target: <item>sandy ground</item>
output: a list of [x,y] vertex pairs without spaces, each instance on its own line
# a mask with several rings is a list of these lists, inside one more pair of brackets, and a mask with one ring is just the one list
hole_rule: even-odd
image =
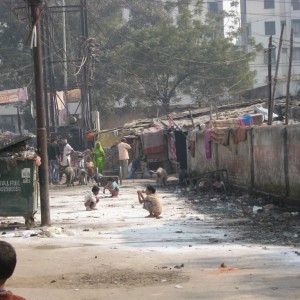
[[50,192],[52,229],[50,237],[43,234],[26,237],[48,229],[39,227],[40,213],[36,214],[37,226],[28,232],[21,226],[12,226],[12,222],[23,222],[22,218],[12,218],[2,219],[2,238],[14,245],[18,254],[18,264],[14,274],[7,284],[7,288],[29,300],[71,299],[78,300],[118,299],[296,299],[300,299],[300,249],[296,247],[268,245],[260,243],[239,241],[238,225],[223,229],[224,222],[238,222],[238,219],[224,220],[209,214],[201,213],[191,205],[191,194],[188,198],[174,193],[172,188],[159,190],[164,205],[163,218],[159,220],[144,218],[148,213],[138,204],[136,190],[145,187],[146,181],[129,180],[124,182],[118,199],[110,198],[105,194],[98,205],[96,211],[86,211],[83,202],[83,196],[92,186],[75,186],[71,188],[64,186],[52,186]]

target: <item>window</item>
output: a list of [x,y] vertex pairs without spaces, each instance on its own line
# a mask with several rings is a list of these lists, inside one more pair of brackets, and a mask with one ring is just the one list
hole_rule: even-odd
[[300,19],[296,19],[292,20],[292,27],[294,32],[294,36],[296,37],[300,37]]
[[[276,61],[276,49],[274,48],[272,48],[271,53],[271,62],[273,65]],[[268,64],[268,51],[265,51],[264,59],[264,63],[267,64]]]
[[218,11],[218,3],[216,2],[212,2],[208,3],[209,7],[208,6],[208,11],[212,13],[217,13]]
[[274,35],[276,34],[275,25],[275,21],[268,21],[270,22],[265,22],[265,35]]
[[275,8],[275,5],[274,0],[264,0],[264,9],[271,9]]
[[288,48],[282,48],[282,53],[288,53]]
[[300,47],[295,47],[293,50],[293,61],[300,61]]
[[292,4],[293,10],[300,10],[300,1],[298,0],[292,0]]
[[183,14],[185,11],[189,9],[189,1],[185,0],[181,1],[178,4],[178,12],[179,14]]
[[250,38],[252,36],[251,23],[247,23],[246,31],[247,35],[247,38]]

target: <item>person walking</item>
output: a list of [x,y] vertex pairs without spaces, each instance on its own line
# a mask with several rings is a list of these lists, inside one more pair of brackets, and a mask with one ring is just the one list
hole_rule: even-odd
[[120,166],[120,170],[121,180],[127,178],[128,174],[128,163],[129,157],[128,150],[132,148],[131,147],[127,142],[126,138],[122,138],[118,145],[118,149]]
[[60,151],[57,138],[53,138],[48,146],[48,150],[49,170],[49,183],[52,184],[57,184],[59,181],[59,171],[60,155]]

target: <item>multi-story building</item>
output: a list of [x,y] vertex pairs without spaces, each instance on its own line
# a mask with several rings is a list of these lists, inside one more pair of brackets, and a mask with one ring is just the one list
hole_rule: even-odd
[[[173,17],[174,21],[176,17],[181,14],[187,9],[188,9],[192,12],[195,10],[198,0],[183,0],[185,1],[179,0],[159,0],[163,3],[173,4],[173,9],[170,9],[170,15]],[[207,13],[219,13],[223,11],[223,0],[207,0],[202,3],[203,18],[205,17]],[[122,11],[122,16],[123,22],[128,22],[129,19],[131,14],[130,9],[124,8]]]
[[[183,12],[187,9],[189,9],[192,13],[195,9],[198,1],[196,0],[188,0],[184,1],[180,0],[161,0],[161,2],[168,3],[172,3],[176,4],[171,12],[171,13],[174,18],[179,14]],[[204,18],[207,13],[219,13],[223,11],[223,0],[207,0],[202,3],[203,15]]]
[[287,1],[277,0],[240,0],[241,16],[241,25],[243,29],[243,33],[239,42],[245,46],[250,38],[255,38],[256,43],[261,43],[264,49],[257,53],[256,59],[251,64],[251,69],[256,70],[257,74],[254,88],[261,88],[262,94],[265,95],[263,87],[268,85],[268,57],[267,52],[270,36],[272,36],[272,74],[274,77],[278,54],[280,37],[282,25],[284,26],[283,44],[279,62],[278,79],[275,97],[286,96],[287,75],[289,67],[290,45],[290,35],[292,27],[294,31],[294,42],[291,81],[290,90],[290,94],[297,95],[300,91],[300,5],[299,0],[291,0]]
[[[172,4],[173,9],[169,9],[170,16],[174,19],[174,23],[177,16],[181,14],[188,9],[192,14],[197,7],[198,0],[157,0],[157,2],[161,1],[163,3],[168,4]],[[200,17],[204,20],[208,14],[218,14],[223,12],[223,0],[207,0],[202,2],[202,14]],[[187,105],[194,105],[195,103],[193,99],[189,95],[183,94],[179,94],[180,101],[175,103],[170,103],[175,105],[176,107],[180,107],[180,106],[184,107]],[[129,21],[131,16],[130,9],[122,9],[122,18],[125,23]],[[223,20],[220,20],[220,28],[223,28],[220,32],[215,32],[213,38],[218,35],[224,35],[224,31],[224,27]],[[120,101],[118,105],[122,107],[124,105],[122,101]]]

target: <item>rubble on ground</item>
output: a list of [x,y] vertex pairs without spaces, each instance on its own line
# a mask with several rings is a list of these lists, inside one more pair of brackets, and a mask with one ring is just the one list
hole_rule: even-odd
[[192,206],[202,214],[207,214],[219,221],[218,227],[223,229],[228,228],[235,230],[239,232],[239,237],[235,240],[239,242],[252,242],[266,244],[292,246],[299,247],[300,243],[300,207],[296,208],[288,205],[284,205],[269,197],[256,197],[243,192],[229,193],[220,193],[216,192],[202,193],[197,193],[193,191],[182,192],[177,195],[180,199],[183,195]]

